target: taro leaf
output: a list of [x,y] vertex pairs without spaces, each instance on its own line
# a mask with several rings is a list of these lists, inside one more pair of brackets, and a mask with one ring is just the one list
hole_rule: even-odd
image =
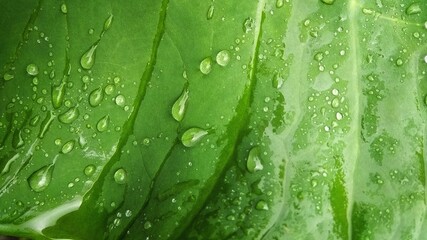
[[427,45],[426,41],[427,3],[420,1],[305,0],[211,1],[133,1],[119,2],[38,0],[31,2],[1,0],[0,21],[0,195],[0,233],[41,239],[420,239],[426,235],[425,142]]

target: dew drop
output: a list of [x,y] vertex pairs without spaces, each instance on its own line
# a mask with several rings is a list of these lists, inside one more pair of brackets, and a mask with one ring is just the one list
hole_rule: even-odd
[[276,0],[276,7],[279,8],[283,7],[284,4],[284,0]]
[[71,123],[78,118],[79,114],[79,110],[78,110],[77,106],[69,108],[66,112],[65,112],[59,115],[58,117],[59,121],[65,124],[69,124]]
[[33,173],[30,176],[27,180],[29,185],[33,191],[38,192],[40,192],[46,189],[50,183],[51,182],[54,166],[53,164],[49,164],[49,165],[44,166]]
[[52,104],[55,109],[57,109],[61,107],[64,100],[65,94],[65,82],[60,83],[62,84],[56,86],[52,86],[52,91],[51,95],[52,99]]
[[424,62],[427,63],[427,54],[424,58]]
[[403,64],[403,60],[399,58],[396,60],[396,66],[402,66]]
[[324,57],[323,52],[318,52],[320,53],[316,53],[314,56],[314,59],[319,62],[323,60]]
[[26,70],[29,75],[34,76],[38,75],[39,71],[38,67],[36,66],[38,65],[33,64],[29,64],[26,69]]
[[14,77],[15,76],[9,73],[5,73],[3,76],[3,79],[6,81],[12,80]]
[[74,149],[75,141],[76,140],[71,140],[67,142],[62,146],[61,152],[65,154],[69,153],[70,152]]
[[227,66],[230,60],[230,54],[227,50],[223,50],[219,52],[218,53],[216,56],[216,61],[219,65],[224,67]]
[[172,111],[171,112],[174,119],[179,122],[183,119],[185,112],[189,95],[188,87],[186,86],[179,97],[175,102],[172,107]]
[[181,140],[182,144],[186,147],[191,147],[195,145],[202,140],[203,137],[208,134],[208,131],[205,130],[200,128],[191,128],[187,130],[186,130],[181,137]]
[[206,75],[210,73],[212,69],[212,59],[210,57],[206,57],[208,58],[203,59],[200,64],[199,68],[202,73]]
[[117,95],[115,98],[115,101],[116,105],[121,106],[119,107],[123,107],[125,104],[125,98],[124,96],[120,94],[121,95]]
[[40,128],[38,136],[40,139],[44,138],[44,136],[48,130],[49,130],[50,126],[55,118],[55,116],[52,111],[48,111],[45,118],[42,122]]
[[104,89],[105,94],[110,95],[113,93],[114,93],[115,87],[113,84],[108,84],[110,85],[107,85]]
[[281,88],[284,82],[284,78],[282,77],[280,73],[275,73],[272,80],[272,84],[274,88],[279,89]]
[[62,3],[60,7],[61,12],[65,14],[68,12],[67,7],[68,6],[64,3]]
[[109,123],[109,115],[107,115],[105,116],[98,121],[96,127],[99,132],[105,132],[103,131],[107,130]]
[[28,123],[32,126],[36,126],[38,123],[40,119],[40,117],[41,116],[38,115],[34,116],[34,117],[30,119],[30,123]]
[[419,4],[420,3],[414,3],[409,6],[408,7],[406,10],[406,14],[408,15],[412,15],[421,13],[421,8]]
[[207,20],[209,20],[213,18],[214,12],[214,7],[215,6],[211,5],[208,10],[207,13]]
[[259,151],[258,147],[255,147],[250,150],[247,160],[247,168],[249,172],[253,173],[255,172],[263,169],[263,164],[262,166],[261,160],[259,156]]
[[331,106],[335,108],[337,108],[339,105],[339,99],[338,98],[334,98],[331,103]]
[[83,68],[87,70],[91,69],[93,67],[95,60],[96,49],[97,49],[99,41],[98,41],[90,47],[82,56],[80,60],[80,63]]
[[338,120],[342,120],[343,116],[340,112],[337,112],[336,115],[336,119]]
[[12,147],[16,149],[21,148],[25,143],[22,136],[22,131],[20,130],[15,130],[12,138]]
[[127,180],[127,172],[122,168],[121,168],[117,170],[116,171],[114,174],[114,179],[117,184],[125,184]]
[[243,24],[243,29],[244,33],[247,33],[253,30],[255,23],[254,19],[250,17],[246,19],[245,20]]
[[107,31],[111,26],[113,19],[113,15],[111,14],[106,20],[104,23],[104,31]]
[[331,5],[336,1],[334,0],[321,0],[321,2],[325,4]]
[[89,104],[93,107],[95,107],[99,105],[102,101],[104,96],[103,95],[103,91],[101,87],[99,87],[91,92],[89,96]]
[[265,201],[261,200],[257,202],[256,207],[257,210],[267,210],[269,209],[268,205]]
[[144,229],[146,229],[146,230],[151,228],[152,226],[152,225],[150,221],[146,221],[144,224]]
[[93,175],[95,172],[96,168],[95,166],[91,164],[91,165],[86,166],[84,170],[84,174],[89,177]]

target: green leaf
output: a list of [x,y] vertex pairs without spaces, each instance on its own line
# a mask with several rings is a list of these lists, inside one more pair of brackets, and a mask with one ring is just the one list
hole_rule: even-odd
[[425,169],[427,36],[427,2],[394,0],[390,1],[263,0],[253,1],[141,1],[111,2],[89,1],[16,0],[2,3],[0,13],[0,234],[39,239],[422,239],[427,234]]

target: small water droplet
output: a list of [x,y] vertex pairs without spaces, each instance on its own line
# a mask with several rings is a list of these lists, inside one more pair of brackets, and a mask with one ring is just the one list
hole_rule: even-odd
[[338,120],[342,120],[343,116],[340,112],[337,112],[336,115],[336,119]]
[[36,66],[38,65],[33,64],[29,64],[26,69],[26,70],[29,75],[34,76],[38,75],[39,71],[38,67]]
[[89,177],[93,175],[95,172],[96,168],[95,166],[91,164],[92,165],[87,165],[84,170],[84,174]]
[[255,25],[255,22],[253,18],[250,17],[246,19],[245,20],[243,24],[243,29],[244,33],[248,33],[248,32],[252,31]]
[[104,23],[104,31],[107,31],[111,26],[113,19],[113,15],[111,14],[106,20]]
[[212,59],[209,57],[206,58],[201,61],[201,62],[199,67],[201,72],[206,75],[210,73],[212,69]]
[[95,107],[99,105],[102,101],[104,96],[103,95],[103,91],[101,87],[99,87],[91,92],[89,96],[89,104],[93,107]]
[[319,52],[315,54],[314,57],[315,60],[320,62],[321,61],[322,61],[324,57],[323,52]]
[[209,20],[213,18],[214,12],[214,5],[211,5],[208,10],[207,13],[207,20]]
[[119,96],[118,94],[115,98],[115,102],[118,106],[123,107],[125,104],[125,98],[124,96],[120,94]]
[[256,207],[257,210],[269,210],[269,209],[268,205],[265,201],[261,200],[257,202]]
[[5,73],[3,76],[3,79],[6,81],[8,81],[14,78],[14,75],[13,75],[9,73]]
[[67,7],[68,6],[64,3],[62,3],[60,7],[61,12],[65,14],[68,12]]
[[94,64],[95,60],[96,50],[98,46],[99,41],[98,41],[90,47],[82,56],[80,62],[81,66],[85,69],[88,70],[92,68]]
[[33,173],[30,176],[27,180],[29,185],[33,191],[38,192],[40,192],[46,189],[50,183],[52,178],[53,168],[54,170],[54,164],[50,164],[45,166],[44,166]]
[[325,4],[331,5],[336,1],[334,0],[321,0],[321,2]]
[[114,174],[114,179],[117,184],[125,184],[127,180],[127,172],[122,168],[121,168],[117,170],[116,171]]
[[424,58],[424,62],[427,63],[427,54]]
[[284,0],[276,0],[276,7],[279,8],[283,7],[284,4]]
[[61,152],[65,154],[66,154],[72,151],[74,147],[75,143],[75,140],[71,140],[67,142],[62,146]]
[[216,56],[216,61],[219,65],[224,67],[227,66],[230,60],[230,54],[227,50],[223,50],[219,52],[218,53]]
[[110,95],[113,93],[114,93],[115,87],[113,84],[108,84],[110,85],[107,85],[104,89],[105,94]]
[[42,139],[48,130],[49,130],[50,126],[55,118],[55,116],[52,111],[48,111],[44,120],[42,121],[39,132],[38,137]]
[[65,124],[69,124],[71,123],[78,118],[79,114],[79,110],[78,110],[77,106],[69,108],[66,112],[65,112],[59,115],[59,118],[58,116],[59,121]]
[[187,130],[186,130],[181,137],[181,141],[183,145],[187,147],[191,147],[197,144],[204,136],[208,134],[209,133],[205,130],[200,128],[191,128]]
[[403,60],[400,58],[399,57],[396,61],[396,66],[400,66],[403,65]]
[[247,168],[249,172],[253,173],[257,171],[259,171],[263,169],[263,164],[262,166],[261,160],[259,156],[259,151],[258,147],[255,147],[251,149],[247,158]]
[[175,102],[172,107],[172,115],[175,120],[179,122],[183,119],[185,112],[187,104],[187,101],[189,97],[189,93],[187,85],[183,90],[180,96]]
[[338,98],[334,98],[331,103],[331,106],[335,108],[337,108],[339,105],[339,99]]
[[281,88],[284,82],[284,78],[282,77],[280,73],[275,73],[272,80],[272,84],[274,88],[279,89]]
[[420,6],[419,3],[413,3],[407,7],[406,12],[407,15],[412,15],[421,13],[421,11],[422,11]]
[[62,84],[56,86],[52,86],[52,91],[51,95],[52,99],[52,104],[55,109],[57,109],[61,107],[65,96],[65,82],[60,83]]
[[125,213],[126,218],[127,217],[131,217],[132,215],[132,211],[130,210],[126,210]]
[[150,221],[146,221],[144,224],[144,229],[146,229],[146,230],[151,228],[152,226],[152,225]]
[[105,132],[103,131],[107,130],[109,123],[109,115],[107,115],[105,116],[98,121],[96,127],[99,132]]
[[13,135],[12,142],[12,147],[16,149],[21,148],[25,143],[22,136],[22,131],[20,130],[15,130]]

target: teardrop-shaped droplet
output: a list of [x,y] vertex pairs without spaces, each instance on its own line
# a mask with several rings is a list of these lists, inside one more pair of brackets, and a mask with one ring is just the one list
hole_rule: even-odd
[[103,91],[101,87],[99,87],[91,92],[89,96],[89,103],[92,107],[96,107],[97,106],[102,102],[104,95],[103,96]]
[[49,165],[44,166],[33,173],[30,176],[27,180],[29,185],[33,191],[38,192],[40,192],[46,189],[50,183],[51,182],[54,166],[53,164],[49,164]]
[[59,115],[58,117],[59,121],[65,124],[69,124],[71,123],[78,118],[79,114],[79,110],[78,110],[77,106],[69,108],[66,112],[65,112]]
[[91,165],[86,166],[84,170],[84,174],[89,177],[90,176],[92,176],[95,172],[96,168],[95,166],[91,164]]
[[66,154],[72,151],[74,147],[75,143],[75,140],[71,140],[67,142],[62,146],[61,152],[65,154]]
[[117,184],[125,184],[127,180],[127,172],[122,168],[118,169],[114,174],[114,179]]
[[208,131],[205,130],[200,128],[191,128],[186,131],[185,131],[181,137],[181,141],[183,145],[187,147],[191,147],[197,144],[204,136],[208,134]]
[[325,3],[323,4],[331,5],[336,1],[334,0],[321,0],[321,2]]
[[111,14],[106,20],[104,23],[104,31],[107,31],[111,26],[113,19],[113,15]]
[[207,20],[209,20],[213,18],[214,10],[214,5],[211,5],[208,10],[207,13]]
[[406,12],[407,15],[412,15],[416,14],[421,13],[421,8],[419,4],[420,3],[415,3],[411,4],[411,5],[407,7]]
[[29,64],[26,69],[27,73],[32,76],[34,76],[38,75],[39,71],[37,65],[33,64]]
[[98,46],[98,42],[97,42],[91,46],[82,56],[80,62],[81,66],[85,69],[88,70],[92,68],[94,64],[95,60],[96,50]]
[[219,65],[224,67],[227,66],[230,60],[230,54],[227,50],[223,50],[219,52],[218,53],[216,56],[216,61]]
[[208,58],[203,59],[200,64],[199,68],[202,73],[206,75],[210,73],[212,69],[212,59],[210,57],[206,57]]
[[103,131],[107,130],[109,123],[109,116],[107,115],[105,116],[98,121],[96,127],[99,132],[105,132]]
[[38,136],[39,138],[43,138],[47,131],[49,130],[50,126],[55,118],[55,116],[52,111],[48,111],[45,118],[42,122],[40,128]]
[[182,121],[182,120],[184,116],[187,104],[187,101],[189,97],[189,93],[187,85],[183,90],[179,98],[177,99],[173,105],[172,110],[172,115],[175,120],[179,122]]
[[68,6],[64,3],[62,3],[60,7],[61,12],[65,14],[68,12],[67,7]]
[[248,171],[252,173],[263,169],[263,164],[262,166],[261,160],[259,156],[259,151],[258,147],[255,147],[250,150],[247,160],[247,167]]
[[52,91],[51,95],[52,99],[52,104],[55,109],[57,109],[61,107],[64,100],[65,94],[65,82],[60,83],[62,84],[56,86],[52,86]]
[[16,149],[21,148],[21,147],[24,146],[24,142],[25,143],[22,136],[22,131],[20,130],[15,130],[14,135],[13,133],[12,143],[12,147]]
[[15,76],[9,73],[5,73],[3,76],[3,79],[6,81],[12,80],[14,77]]
[[274,75],[272,80],[272,84],[274,88],[279,89],[281,88],[284,82],[284,80],[282,76],[280,75],[282,74],[277,73],[275,74]]

